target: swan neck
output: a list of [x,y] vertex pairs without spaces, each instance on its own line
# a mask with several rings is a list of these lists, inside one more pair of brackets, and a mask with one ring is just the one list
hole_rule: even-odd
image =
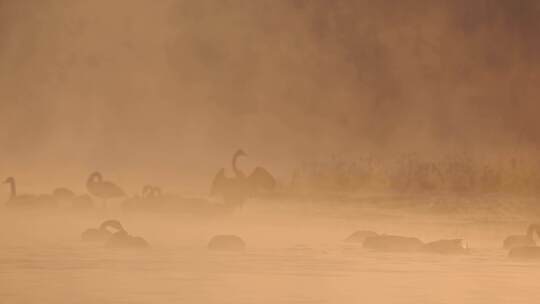
[[236,154],[233,156],[232,163],[232,168],[237,178],[243,176],[242,172],[238,169],[237,164],[237,160],[240,155],[241,154]]
[[17,194],[16,191],[16,184],[14,179],[13,179],[9,181],[10,187],[10,197],[11,199],[15,198]]

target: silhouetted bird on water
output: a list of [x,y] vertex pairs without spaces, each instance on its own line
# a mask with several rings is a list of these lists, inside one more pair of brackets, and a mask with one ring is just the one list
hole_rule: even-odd
[[81,235],[81,240],[89,242],[104,242],[108,240],[112,236],[112,232],[109,231],[108,228],[115,228],[121,226],[119,222],[115,220],[107,220],[102,223],[99,228],[91,228],[84,231]]
[[8,207],[27,208],[31,209],[38,208],[50,208],[55,207],[57,202],[52,196],[48,195],[38,195],[40,196],[32,195],[17,195],[17,189],[15,180],[13,177],[9,177],[3,182],[10,185],[10,197],[6,204]]
[[463,239],[455,239],[441,240],[425,243],[418,238],[392,235],[379,235],[372,231],[367,231],[361,230],[354,233],[345,240],[348,242],[355,242],[362,243],[364,248],[380,251],[389,252],[420,252],[444,254],[464,254],[468,252],[468,249]]
[[356,231],[352,234],[346,239],[345,240],[346,242],[357,243],[362,243],[364,242],[366,238],[371,237],[379,235],[375,232],[367,230],[359,230],[357,231]]
[[225,177],[225,169],[223,168],[218,172],[213,181],[211,187],[211,195],[221,195],[225,203],[229,205],[242,205],[248,197],[254,194],[259,190],[271,191],[275,189],[276,183],[275,179],[267,170],[262,167],[256,167],[252,173],[247,177],[237,166],[237,161],[239,157],[248,155],[242,150],[238,150],[233,156],[232,161],[233,177]]
[[74,210],[82,211],[91,210],[94,206],[92,198],[86,194],[80,195],[76,195],[74,192],[67,188],[61,187],[62,188],[57,188],[53,190],[53,194],[52,195],[58,202],[70,204]]
[[125,193],[119,186],[109,181],[104,181],[101,172],[93,172],[88,178],[86,184],[87,189],[89,193],[93,195],[102,199],[104,204],[106,208],[106,203],[107,199],[124,197]]
[[509,251],[509,255],[507,255],[511,258],[518,259],[540,259],[540,247],[536,246],[524,246],[520,247],[514,247]]
[[503,249],[511,249],[515,247],[523,247],[536,246],[536,243],[534,239],[535,232],[540,237],[540,224],[532,224],[528,226],[528,227],[525,235],[512,235],[507,237],[503,242]]
[[[142,238],[129,235],[118,220],[106,220],[100,225],[99,229],[89,229],[83,232],[81,237],[83,241],[104,242],[106,247],[115,248],[146,248],[150,245]],[[112,232],[107,229],[112,229],[116,232]]]
[[240,237],[233,235],[216,235],[209,241],[208,245],[208,249],[216,251],[241,251],[245,250],[246,246],[244,241]]

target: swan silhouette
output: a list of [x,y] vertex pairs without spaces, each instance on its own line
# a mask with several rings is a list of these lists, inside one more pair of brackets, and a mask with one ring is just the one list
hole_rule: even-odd
[[246,246],[245,242],[239,237],[235,235],[217,235],[212,237],[208,244],[208,249],[216,251],[241,251],[245,250]]
[[105,207],[106,207],[106,203],[107,199],[124,197],[125,193],[120,187],[112,182],[108,181],[104,181],[101,172],[93,172],[88,178],[86,184],[87,189],[89,193],[97,197],[102,199]]
[[422,251],[431,253],[446,254],[465,254],[469,252],[469,250],[465,240],[461,239],[447,239],[443,240],[439,240],[427,243],[422,246]]
[[226,204],[239,206],[244,204],[248,197],[255,194],[260,190],[271,191],[275,189],[276,183],[275,179],[264,167],[256,167],[250,175],[248,176],[237,167],[238,158],[247,155],[243,150],[239,149],[234,153],[232,160],[232,168],[234,175],[233,177],[226,177],[224,168],[220,169],[214,178],[211,187],[211,195],[221,195]]
[[536,246],[522,246],[520,247],[514,247],[510,250],[508,255],[510,258],[517,259],[540,259],[540,247]]
[[364,242],[366,238],[371,237],[377,236],[379,235],[375,232],[367,230],[358,230],[353,233],[347,238],[345,240],[346,242],[357,243],[362,243]]
[[69,189],[64,187],[60,187],[53,190],[53,194],[52,194],[56,199],[61,200],[65,200],[65,201],[73,199],[76,195],[75,194],[72,190]]
[[464,240],[462,239],[449,239],[441,240],[425,243],[418,238],[392,235],[379,235],[375,236],[366,237],[363,243],[363,247],[369,249],[386,252],[421,252],[441,254],[463,254],[468,253],[468,249]]
[[364,240],[363,245],[364,248],[370,249],[378,251],[393,252],[411,252],[420,251],[424,245],[422,241],[417,238],[413,237],[409,237],[392,235],[378,235],[376,236],[368,237]]
[[536,246],[536,243],[534,239],[535,232],[540,237],[540,224],[532,224],[528,226],[528,227],[525,235],[511,235],[504,239],[503,244],[503,249],[511,249],[515,247],[525,247]]
[[88,242],[104,242],[108,240],[112,236],[112,232],[109,231],[108,228],[112,228],[118,230],[123,229],[120,223],[116,220],[106,220],[101,224],[99,228],[95,229],[96,228],[91,228],[84,231],[81,235],[81,240]]
[[105,244],[106,247],[113,248],[132,248],[136,249],[143,248],[148,248],[149,246],[148,242],[141,237],[135,236],[131,236],[123,227],[118,221],[112,221],[113,226],[117,231],[112,234],[108,239]]
[[27,208],[50,208],[55,207],[57,203],[53,196],[47,195],[21,195],[17,194],[16,182],[14,177],[9,177],[3,182],[10,185],[10,196],[6,204],[8,207]]

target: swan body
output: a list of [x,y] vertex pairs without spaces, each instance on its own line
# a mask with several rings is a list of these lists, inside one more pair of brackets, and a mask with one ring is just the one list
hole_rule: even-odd
[[112,236],[112,232],[107,229],[112,228],[118,230],[123,229],[120,223],[116,220],[106,220],[101,224],[99,228],[91,228],[84,231],[81,235],[81,240],[88,242],[104,242],[108,240]]
[[424,245],[422,241],[417,238],[391,235],[380,235],[366,238],[363,244],[364,248],[380,251],[391,252],[409,252],[420,251]]
[[[139,237],[135,237],[128,234],[119,221],[115,220],[107,220],[102,223],[98,229],[88,229],[82,233],[82,237],[83,241],[100,242],[104,242],[106,247],[113,248],[145,248],[150,246],[143,238]],[[116,230],[114,232],[108,231],[110,229]]]
[[46,208],[44,209],[56,207],[57,203],[56,199],[50,195],[21,195],[17,194],[16,186],[16,182],[13,177],[9,177],[3,182],[10,185],[11,190],[10,197],[6,204],[8,207],[21,208],[30,208],[34,209],[37,208],[39,209]]
[[358,230],[352,234],[346,239],[345,240],[346,242],[357,243],[362,243],[369,237],[374,237],[379,235],[375,232],[367,230]]
[[148,248],[149,244],[142,238],[129,235],[125,230],[120,230],[114,233],[110,237],[105,244],[106,247],[113,248],[135,248],[133,249],[142,248]]
[[67,188],[61,187],[62,188],[57,188],[53,190],[53,194],[52,194],[56,199],[65,201],[73,199],[76,196],[74,192]]
[[519,259],[540,259],[540,247],[536,246],[523,246],[521,247],[513,247],[509,252],[509,256],[510,258]]
[[503,242],[503,248],[508,250],[516,247],[525,247],[536,246],[536,243],[534,239],[534,234],[539,235],[540,231],[540,224],[532,224],[528,226],[527,231],[525,235],[512,235],[507,237]]
[[125,196],[125,191],[117,185],[109,181],[104,181],[101,172],[93,172],[88,178],[86,184],[87,189],[89,193],[97,197],[104,199],[117,198]]
[[468,249],[466,243],[463,239],[451,239],[447,240],[440,240],[427,243],[423,245],[422,250],[429,253],[448,254],[463,254],[468,253]]
[[245,242],[239,237],[235,235],[217,235],[212,237],[208,244],[208,249],[216,251],[241,251],[245,250],[246,246]]
[[221,195],[226,204],[233,205],[241,205],[245,202],[247,198],[255,194],[259,191],[273,191],[276,186],[276,180],[264,167],[256,167],[250,175],[247,175],[237,167],[237,158],[248,155],[243,150],[239,150],[233,155],[232,162],[232,166],[234,177],[227,177],[224,168],[220,169],[214,178],[211,187],[211,195]]

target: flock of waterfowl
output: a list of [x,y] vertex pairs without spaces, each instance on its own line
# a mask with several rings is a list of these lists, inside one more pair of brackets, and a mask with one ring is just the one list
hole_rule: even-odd
[[[205,198],[182,197],[163,193],[160,187],[149,185],[144,186],[141,193],[125,199],[126,193],[121,187],[111,181],[105,180],[100,172],[91,173],[86,182],[86,188],[89,194],[78,195],[66,188],[55,188],[51,194],[31,195],[22,195],[17,192],[15,177],[8,177],[3,183],[10,185],[10,196],[5,205],[10,208],[36,210],[57,208],[59,204],[66,203],[75,209],[88,210],[95,208],[92,196],[101,199],[106,209],[108,200],[123,198],[122,208],[126,212],[166,212],[177,211],[194,213],[201,212],[207,214],[228,211],[244,204],[247,199],[261,193],[274,191],[276,184],[274,177],[263,167],[257,167],[248,176],[237,167],[238,158],[247,155],[244,151],[239,150],[233,155],[232,162],[233,177],[227,177],[224,168],[220,169],[211,184],[211,195],[222,197],[223,203],[219,204],[212,203]],[[367,230],[359,230],[350,235],[345,241],[351,243],[359,243],[364,248],[375,251],[394,252],[417,252],[447,254],[467,254],[469,250],[467,243],[462,239],[448,239],[426,242],[414,237],[380,234]],[[86,242],[101,243],[110,248],[148,248],[150,243],[140,237],[130,235],[118,220],[106,220],[97,228],[86,229],[80,237]],[[503,248],[508,251],[511,258],[525,258],[540,259],[540,247],[535,244],[535,235],[540,237],[540,224],[531,224],[524,235],[511,235],[503,241]],[[217,235],[209,240],[208,250],[243,251],[247,245],[242,238],[234,235]]]
[[[351,243],[360,243],[364,248],[378,251],[391,252],[418,252],[448,254],[467,254],[470,250],[467,243],[464,239],[446,239],[429,242],[424,242],[416,237],[412,237],[382,234],[377,234],[376,232],[368,230],[358,230],[344,240]],[[511,235],[503,240],[502,248],[509,251],[508,256],[512,258],[531,259],[540,259],[540,245],[538,247],[534,238],[535,234],[540,238],[540,224],[532,224],[528,226],[525,235]]]

